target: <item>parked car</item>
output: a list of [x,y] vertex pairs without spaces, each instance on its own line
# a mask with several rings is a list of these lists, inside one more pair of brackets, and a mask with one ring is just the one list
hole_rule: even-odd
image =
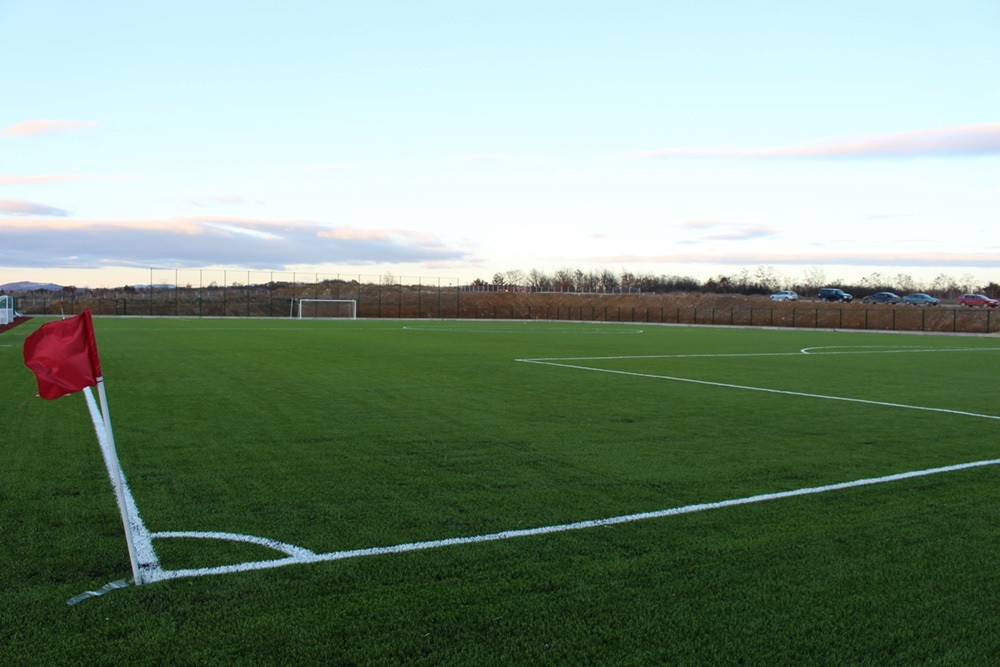
[[940,300],[925,293],[914,293],[902,297],[902,302],[908,304],[913,305],[932,306],[940,304]]
[[869,304],[880,303],[886,303],[893,304],[901,302],[901,297],[894,293],[890,292],[879,292],[865,297],[862,299],[863,303]]
[[853,300],[853,296],[837,288],[820,288],[818,295],[819,300],[823,301],[838,302],[849,302]]
[[982,294],[963,294],[958,298],[958,302],[960,305],[973,307],[975,306],[998,307],[998,301]]
[[798,301],[798,296],[796,292],[789,290],[785,290],[774,293],[769,297],[773,301]]

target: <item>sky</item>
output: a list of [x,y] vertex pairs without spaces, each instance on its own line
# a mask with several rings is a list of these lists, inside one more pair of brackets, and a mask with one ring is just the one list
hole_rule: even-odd
[[805,2],[690,0],[233,1],[148,3],[111,0],[0,0],[0,284],[23,280],[96,287],[143,283],[155,272],[190,276],[204,270],[409,277],[466,282],[508,271],[573,269],[707,277],[770,270],[793,283],[809,273],[836,284],[876,274],[930,281],[942,274],[984,283],[1000,281],[1000,3],[995,0]]

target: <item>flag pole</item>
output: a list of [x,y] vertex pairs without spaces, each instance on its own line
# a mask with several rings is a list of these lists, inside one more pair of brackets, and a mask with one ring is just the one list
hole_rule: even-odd
[[134,541],[132,521],[128,509],[128,505],[125,499],[123,476],[117,454],[103,377],[99,376],[96,383],[99,399],[107,445],[106,457],[113,486],[123,523],[134,582],[137,586],[144,583],[142,573],[139,565]]

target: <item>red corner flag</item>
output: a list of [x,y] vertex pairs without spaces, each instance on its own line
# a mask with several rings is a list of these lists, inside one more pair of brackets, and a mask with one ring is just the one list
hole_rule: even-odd
[[79,315],[62,320],[45,324],[25,339],[23,352],[25,365],[33,371],[37,377],[39,396],[46,399],[55,399],[67,394],[79,391],[88,386],[94,386],[102,375],[90,310],[88,309]]

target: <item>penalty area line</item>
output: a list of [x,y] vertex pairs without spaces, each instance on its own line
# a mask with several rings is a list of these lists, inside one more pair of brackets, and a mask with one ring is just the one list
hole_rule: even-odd
[[994,420],[1000,420],[1000,416],[952,409],[931,407],[865,399],[812,393],[736,384],[657,374],[601,368],[536,359],[516,359],[517,362],[534,364],[617,375],[662,380],[749,391],[854,403],[904,409],[950,414]]
[[654,511],[526,529],[512,530],[480,535],[408,543],[391,546],[357,549],[317,554],[306,554],[273,560],[252,562],[217,567],[176,570],[160,570],[150,581],[155,581],[226,574],[276,568],[291,565],[325,562],[372,556],[395,554],[454,546],[490,542],[616,525],[710,510],[757,503],[799,496],[811,495],[879,484],[1000,464],[1000,459],[992,459],[850,481],[779,492],[767,493],[727,500],[689,505]]

